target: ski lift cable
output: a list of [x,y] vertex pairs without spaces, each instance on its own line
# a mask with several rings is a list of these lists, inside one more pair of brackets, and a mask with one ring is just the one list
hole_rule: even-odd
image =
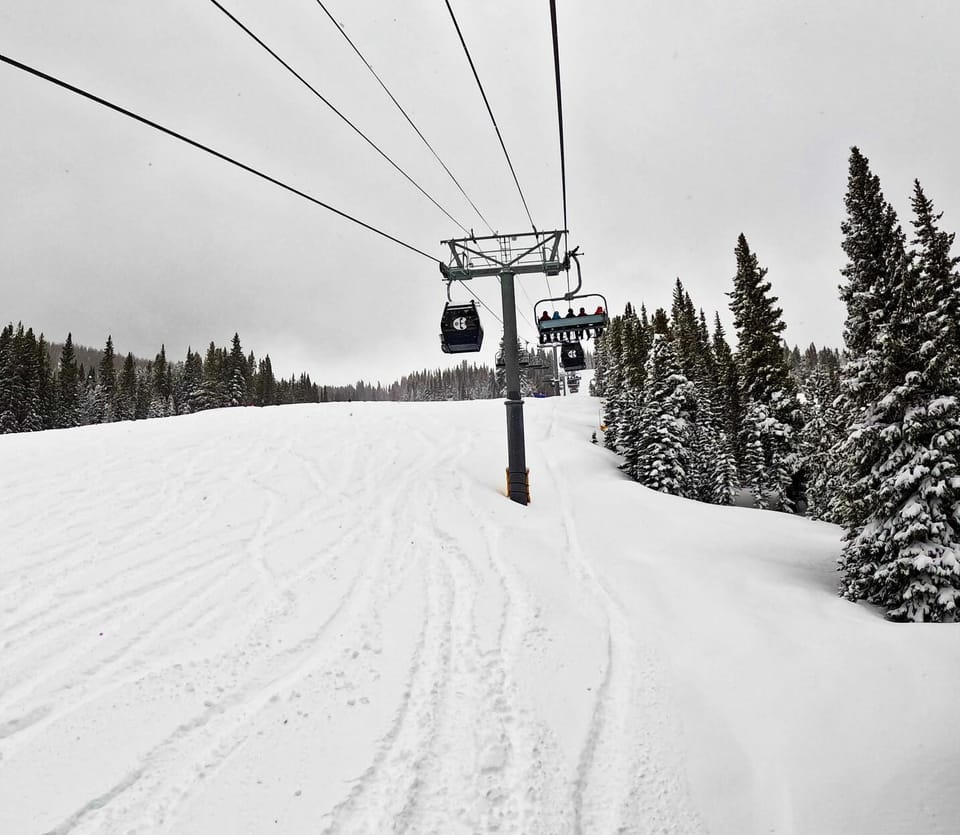
[[487,227],[491,234],[495,234],[493,228],[439,155],[389,89],[374,69],[321,0],[315,0],[320,7],[367,68],[422,141],[427,147],[473,209]]
[[297,79],[376,151],[382,157],[449,219],[454,223],[466,234],[470,234],[466,227],[458,221],[426,191],[402,168],[347,117],[302,76],[234,15],[216,0],[209,1],[241,29]]
[[566,190],[565,157],[565,152],[561,84],[556,7],[556,0],[550,0],[550,8],[556,91],[561,171],[563,222],[566,245],[568,249],[567,197]]
[[514,168],[501,133],[494,116],[489,102],[470,53],[449,0],[445,0],[446,5],[466,56],[494,127],[502,149],[533,231],[537,231],[521,188]]
[[[503,326],[503,319],[475,293],[466,282],[460,282],[463,286],[485,309],[491,313],[498,323]],[[531,328],[535,333],[537,330],[529,318],[521,311],[519,307],[515,307],[517,313]],[[498,275],[498,284],[503,283]]]
[[443,263],[433,256],[383,231],[296,188],[212,148],[127,109],[30,66],[0,53],[0,61],[101,105],[216,157],[315,204],[380,236],[424,257],[434,263]]
[[497,315],[495,311],[486,304],[465,282],[461,282],[468,293],[474,297],[502,326],[504,321]]

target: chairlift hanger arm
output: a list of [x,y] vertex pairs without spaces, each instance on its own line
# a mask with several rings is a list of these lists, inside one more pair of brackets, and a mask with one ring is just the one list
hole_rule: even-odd
[[573,258],[576,267],[578,286],[573,290],[564,295],[564,298],[568,301],[575,297],[582,287],[582,276],[577,251],[580,247],[576,247],[567,254]]

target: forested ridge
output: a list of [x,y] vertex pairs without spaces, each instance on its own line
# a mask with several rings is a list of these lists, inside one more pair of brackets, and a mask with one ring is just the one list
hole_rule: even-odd
[[69,333],[63,345],[51,344],[22,323],[8,324],[0,332],[0,434],[70,427],[109,422],[169,416],[231,406],[263,406],[360,400],[392,400],[401,401],[491,398],[500,395],[495,371],[487,366],[464,362],[454,368],[417,371],[387,385],[362,381],[349,385],[320,385],[304,373],[289,378],[275,377],[269,354],[258,360],[252,352],[245,354],[236,333],[228,349],[211,342],[204,356],[189,348],[184,361],[171,361],[163,345],[152,361],[117,354],[109,335],[103,351],[75,346]]

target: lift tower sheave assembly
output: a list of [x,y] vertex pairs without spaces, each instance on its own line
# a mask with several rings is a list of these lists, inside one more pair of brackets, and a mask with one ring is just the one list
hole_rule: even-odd
[[508,452],[507,490],[510,500],[526,505],[530,501],[529,481],[525,458],[524,426],[520,383],[515,294],[515,276],[536,273],[554,277],[569,266],[568,256],[559,257],[561,240],[566,230],[455,239],[440,241],[450,249],[450,262],[439,267],[445,281],[464,281],[479,277],[500,276],[504,332],[503,354],[505,367],[507,448]]

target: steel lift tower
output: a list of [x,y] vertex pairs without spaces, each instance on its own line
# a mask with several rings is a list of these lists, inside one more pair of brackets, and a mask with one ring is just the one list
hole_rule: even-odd
[[480,277],[498,276],[500,280],[504,331],[504,357],[505,363],[507,448],[508,452],[507,493],[511,500],[526,505],[530,501],[529,478],[525,458],[524,427],[520,383],[514,278],[518,275],[538,273],[553,277],[569,267],[569,255],[560,256],[560,243],[565,230],[444,240],[440,243],[449,247],[450,255],[448,264],[440,263],[440,269],[444,280],[464,281]]

